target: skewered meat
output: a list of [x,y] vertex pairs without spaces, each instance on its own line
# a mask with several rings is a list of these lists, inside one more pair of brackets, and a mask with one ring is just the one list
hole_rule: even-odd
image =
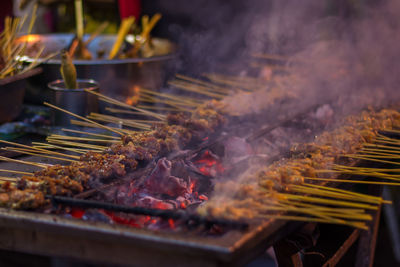
[[[202,207],[198,210],[202,214],[208,214],[226,217],[235,219],[244,218],[262,217],[262,211],[267,212],[271,201],[274,202],[274,192],[283,192],[287,190],[288,186],[295,184],[302,184],[305,177],[332,177],[332,174],[317,171],[331,170],[333,164],[343,162],[342,154],[353,154],[358,152],[362,147],[364,142],[371,142],[376,137],[378,130],[396,128],[400,126],[400,113],[394,110],[390,110],[384,109],[379,112],[365,111],[358,116],[351,116],[345,119],[343,126],[333,130],[325,132],[315,138],[314,143],[302,144],[293,146],[291,150],[291,158],[286,159],[282,159],[266,167],[262,167],[239,180],[247,182],[245,183],[222,182],[215,186],[219,195],[215,196]],[[228,192],[228,194],[223,196],[220,192]],[[347,163],[351,163],[351,159],[346,159]],[[252,206],[252,210],[247,208]],[[238,192],[233,194],[230,192]]]
[[[219,102],[212,101],[200,107],[190,116],[182,114],[170,115],[170,119],[167,124],[156,124],[152,130],[123,136],[121,142],[113,145],[102,153],[89,152],[81,156],[79,161],[74,162],[67,166],[55,165],[34,173],[34,176],[25,176],[20,179],[16,188],[12,189],[21,194],[39,191],[43,195],[47,194],[72,196],[83,191],[124,176],[137,168],[139,164],[144,165],[157,157],[161,157],[185,147],[192,143],[202,139],[210,133],[216,131],[225,121],[223,107]],[[153,190],[155,194],[163,194],[173,197],[177,197],[189,191],[186,181],[168,174],[157,181],[156,176],[151,176],[145,184]],[[11,208],[15,198],[7,198]],[[25,201],[23,207],[27,209],[30,202]],[[36,208],[38,203],[45,203],[36,201],[31,208]],[[159,164],[166,164],[164,158]]]
[[46,203],[43,193],[37,190],[31,189],[23,190],[19,190],[12,186],[8,183],[4,183],[0,189],[0,207],[3,207],[15,209],[34,209],[38,208],[42,206]]

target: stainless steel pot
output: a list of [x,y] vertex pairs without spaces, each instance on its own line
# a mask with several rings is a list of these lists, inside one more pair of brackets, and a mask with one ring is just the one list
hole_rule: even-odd
[[[81,116],[85,116],[93,112],[98,112],[98,102],[97,97],[92,94],[86,92],[85,90],[98,91],[99,87],[98,83],[93,80],[77,79],[78,89],[66,89],[65,85],[63,80],[57,80],[49,83],[48,86],[51,91],[51,98],[50,102],[54,105],[67,110],[73,113]],[[60,126],[71,126],[70,119],[77,119],[70,115],[60,111],[52,109],[51,112],[51,117],[53,125]]]
[[[78,75],[81,79],[93,79],[99,82],[101,86],[100,92],[109,96],[122,99],[132,96],[134,86],[140,86],[156,90],[162,87],[167,77],[167,73],[172,67],[171,61],[176,57],[176,46],[171,42],[165,39],[157,38],[153,38],[153,43],[155,47],[160,47],[160,54],[147,58],[139,58],[117,59],[112,60],[97,58],[97,53],[101,50],[107,55],[112,46],[116,37],[115,35],[100,35],[90,43],[88,48],[92,53],[95,58],[92,60],[74,60]],[[55,58],[42,63],[43,73],[33,78],[28,80],[29,85],[26,100],[32,103],[40,103],[44,101],[49,101],[50,94],[47,90],[47,83],[61,78],[60,69],[61,62],[59,58]],[[46,34],[44,35],[30,35],[22,36],[19,41],[28,43],[28,55],[21,59],[29,63],[33,60],[29,55],[29,51],[35,50],[39,43],[45,45],[44,55],[66,48],[70,43],[75,35],[71,34]],[[127,40],[132,39],[132,36],[128,36]]]

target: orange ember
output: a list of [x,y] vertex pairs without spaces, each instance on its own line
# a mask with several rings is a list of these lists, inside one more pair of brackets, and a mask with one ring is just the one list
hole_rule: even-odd
[[138,104],[140,96],[140,87],[138,86],[133,86],[133,87],[129,89],[129,96],[126,98],[125,103],[132,106]]
[[208,151],[206,151],[199,160],[198,159],[195,163],[198,167],[199,171],[203,174],[207,176],[215,176],[215,175],[223,173],[225,170],[222,164],[218,161],[216,157],[212,156],[212,154]]
[[168,222],[171,229],[175,229],[175,223],[173,219],[168,219]]

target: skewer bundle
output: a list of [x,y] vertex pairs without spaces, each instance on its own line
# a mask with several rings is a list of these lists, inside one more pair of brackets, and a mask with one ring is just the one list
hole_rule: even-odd
[[[4,29],[0,34],[0,79],[13,76],[19,74],[24,74],[38,66],[40,63],[38,60],[41,56],[44,50],[44,46],[40,46],[37,52],[32,56],[34,60],[28,65],[24,67],[24,63],[21,59],[26,53],[28,43],[22,39],[22,42],[16,43],[16,40],[22,35],[24,26],[29,23],[27,31],[28,36],[30,34],[34,25],[36,19],[37,3],[33,8],[31,20],[27,22],[27,15],[21,18],[15,18],[7,17],[5,18]],[[40,61],[45,61],[55,56],[58,52],[47,55]]]
[[[89,137],[75,137],[60,135],[52,135],[48,137],[48,143],[36,143],[31,147],[2,141],[14,147],[7,147],[3,149],[21,153],[59,160],[69,165],[58,165],[50,166],[43,164],[22,161],[18,163],[33,165],[42,169],[28,176],[24,176],[15,181],[3,180],[4,185],[7,189],[6,195],[13,190],[36,190],[40,200],[42,195],[55,195],[72,196],[90,188],[94,181],[105,183],[118,179],[135,170],[139,164],[142,166],[154,159],[185,148],[201,141],[226,123],[227,106],[226,102],[213,100],[211,95],[204,95],[203,91],[196,87],[201,81],[183,76],[179,77],[193,83],[189,91],[203,98],[180,96],[141,89],[141,100],[164,104],[183,112],[164,114],[144,108],[132,106],[95,92],[89,92],[97,95],[100,100],[120,107],[125,111],[133,111],[152,119],[147,121],[129,120],[102,114],[90,114],[90,119],[82,117],[47,103],[44,103],[51,107],[65,112],[78,118],[74,123],[92,127],[100,128],[108,132],[108,134],[94,134],[69,129],[65,131],[87,134]],[[19,208],[34,208],[43,204],[32,203],[31,199],[21,198],[18,205],[14,205],[6,198],[0,202],[0,206]],[[227,88],[222,89],[221,85],[211,86],[203,83],[212,94],[216,94],[215,90],[228,92]],[[116,122],[133,129],[105,126],[104,122]],[[53,151],[53,149],[62,149],[77,155],[71,155]],[[12,159],[2,158],[1,160],[18,162]],[[187,86],[181,86],[181,90],[186,90]],[[284,93],[281,98],[285,98]],[[201,104],[206,99],[205,104]]]
[[[35,143],[33,147],[26,147],[16,144],[20,148],[8,147],[4,149],[45,157],[51,157],[69,162],[66,166],[59,165],[49,166],[40,163],[34,164],[42,170],[13,181],[4,178],[0,196],[0,206],[13,208],[34,209],[45,205],[44,195],[72,196],[91,188],[93,180],[105,183],[122,177],[155,158],[183,149],[188,145],[198,143],[226,123],[228,117],[237,114],[229,105],[233,97],[226,97],[228,90],[233,84],[225,81],[226,77],[211,75],[209,80],[217,82],[206,82],[178,75],[181,81],[171,83],[175,87],[192,92],[209,99],[217,95],[224,96],[223,101],[211,100],[202,105],[200,98],[161,93],[143,89],[141,93],[141,100],[153,103],[160,103],[180,112],[163,114],[163,110],[152,110],[147,107],[134,107],[95,92],[100,100],[121,107],[109,109],[118,113],[135,112],[152,119],[148,120],[123,119],[109,115],[93,114],[86,118],[70,113],[79,119],[73,122],[80,125],[98,128],[108,131],[108,134],[98,134],[66,129],[65,131],[88,135],[88,137],[75,137],[60,135],[50,135],[47,143]],[[383,129],[392,129],[400,126],[400,116],[396,111],[385,110],[379,113],[364,113],[359,117],[351,117],[344,126],[332,132],[323,134],[316,139],[314,143],[293,147],[293,158],[280,161],[249,175],[248,184],[240,184],[232,181],[227,184],[217,184],[216,192],[219,187],[236,188],[238,193],[222,204],[214,197],[199,213],[232,218],[276,218],[292,220],[338,223],[366,229],[365,221],[371,220],[371,216],[365,211],[377,209],[378,204],[387,203],[380,198],[319,185],[309,182],[312,180],[331,181],[334,173],[366,174],[387,179],[397,177],[379,170],[352,169],[338,163],[338,159],[346,158],[345,163],[351,163],[356,157],[379,160],[377,156],[388,156],[388,149],[379,146],[380,152],[367,146],[375,141],[385,142],[385,146],[395,144],[395,140],[378,135],[377,131]],[[262,95],[269,94],[268,106],[287,97],[287,93],[279,94],[273,90],[250,89],[242,86],[242,80],[234,80],[237,99],[250,94]],[[52,149],[62,149],[78,155],[71,155],[52,151]],[[119,124],[126,128],[104,126],[104,122]],[[20,198],[11,197],[17,191]],[[52,105],[47,104],[53,108],[68,112]],[[297,92],[289,92],[290,96],[295,96]],[[4,157],[0,159],[13,161]],[[362,156],[361,152],[369,152]]]
[[[232,196],[224,194],[211,199],[199,212],[228,218],[273,218],[291,220],[325,222],[349,225],[359,228],[367,228],[365,222],[372,219],[365,211],[377,209],[379,205],[386,202],[380,198],[329,187],[318,185],[322,182],[348,182],[352,183],[400,185],[399,176],[394,174],[396,170],[392,169],[357,167],[352,166],[358,159],[394,165],[400,164],[392,160],[399,151],[400,146],[385,147],[382,154],[371,154],[371,146],[378,146],[371,143],[384,142],[388,144],[398,145],[400,141],[380,135],[377,131],[382,130],[394,131],[392,129],[400,127],[400,113],[393,110],[383,110],[377,113],[364,111],[360,116],[351,116],[345,120],[344,125],[332,131],[327,131],[315,138],[313,143],[292,146],[291,158],[280,160],[268,166],[259,168],[240,180],[246,183],[221,182],[216,188],[215,192],[238,192]],[[367,176],[388,180],[375,182],[367,181],[336,179],[337,174],[345,174]]]

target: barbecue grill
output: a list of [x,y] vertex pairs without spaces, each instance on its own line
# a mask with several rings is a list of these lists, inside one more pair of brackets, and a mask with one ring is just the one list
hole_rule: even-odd
[[[155,266],[160,264],[164,266],[189,265],[193,266],[240,265],[260,254],[275,241],[283,235],[277,233],[285,224],[281,222],[268,222],[251,226],[247,232],[231,231],[220,237],[204,237],[192,232],[178,233],[170,233],[131,228],[118,225],[111,225],[99,222],[88,222],[63,218],[58,216],[0,209],[0,222],[1,230],[0,247],[4,249],[51,256],[69,257],[77,259],[104,263]],[[291,228],[298,227],[292,225]]]

